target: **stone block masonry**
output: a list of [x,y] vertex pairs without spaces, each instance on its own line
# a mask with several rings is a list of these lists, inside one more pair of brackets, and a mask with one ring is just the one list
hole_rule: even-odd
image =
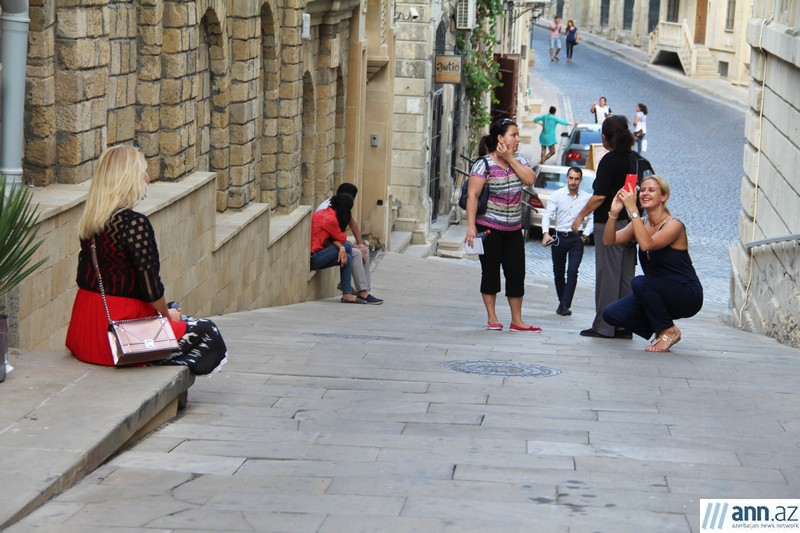
[[[334,269],[312,276],[309,271],[310,207],[301,208],[289,215],[272,215],[266,205],[255,204],[239,212],[216,213],[216,187],[213,173],[195,173],[175,184],[153,183],[147,197],[135,209],[148,215],[155,229],[161,262],[161,275],[167,299],[180,301],[185,312],[199,316],[218,315],[235,311],[282,305],[335,295]],[[17,326],[11,344],[20,348],[39,349],[63,349],[77,287],[75,280],[79,249],[77,228],[83,208],[86,187],[55,186],[34,189],[34,202],[39,203],[41,212],[39,233],[46,243],[37,252],[32,261],[47,258],[45,265],[20,285],[16,295],[17,305],[11,319]]]
[[[800,212],[796,207],[800,202],[800,176],[795,170],[800,151],[795,133],[800,125],[800,105],[795,88],[800,81],[800,63],[793,52],[798,47],[798,37],[778,23],[752,18],[748,31],[748,40],[753,49],[750,69],[755,82],[750,87],[750,107],[745,124],[746,141],[744,163],[745,176],[742,181],[742,205],[739,228],[740,242],[731,248],[731,276],[730,321],[736,325],[757,333],[766,334],[794,347],[800,347],[800,260],[800,242],[790,236],[800,234]],[[753,13],[761,13],[772,4],[757,1]],[[747,248],[746,243],[771,239],[777,242]]]
[[[306,7],[303,2],[196,0],[57,0],[31,2],[25,113],[24,180],[36,186],[34,199],[42,204],[42,233],[49,262],[19,289],[19,309],[14,314],[19,347],[62,348],[74,296],[78,243],[75,230],[98,157],[109,146],[124,143],[137,145],[146,158],[152,185],[147,199],[140,208],[152,218],[162,250],[162,274],[170,296],[203,315],[288,303],[330,295],[337,282],[331,272],[308,274],[309,207],[325,199],[344,179],[363,185],[364,127],[371,120],[389,124],[392,110],[386,105],[381,116],[366,117],[364,95],[367,53],[353,54],[355,48],[376,47],[385,42],[367,43],[358,0],[339,1],[313,16],[310,38],[303,37],[301,28]],[[380,184],[359,197],[359,201],[371,205],[388,202],[388,179],[382,174],[366,178]],[[380,12],[388,12],[388,0],[381,0]]]
[[[299,205],[301,190],[313,191],[304,201],[315,202],[323,198],[316,190],[332,191],[334,151],[318,143],[335,141],[333,114],[344,96],[337,93],[336,76],[347,77],[347,54],[351,30],[351,2],[336,8],[335,21],[313,29],[311,40],[301,38],[302,6],[243,0],[233,3],[220,0],[113,2],[106,0],[59,0],[52,2],[33,2],[30,9],[28,117],[24,166],[29,180],[39,185],[85,182],[91,178],[94,162],[106,146],[134,142],[145,152],[152,180],[179,180],[196,171],[217,172],[216,210],[240,209],[266,198],[272,208],[288,213]],[[291,177],[282,192],[276,188],[274,177],[278,157],[288,158],[293,164],[280,169]],[[265,141],[278,134],[306,141],[279,146]]]

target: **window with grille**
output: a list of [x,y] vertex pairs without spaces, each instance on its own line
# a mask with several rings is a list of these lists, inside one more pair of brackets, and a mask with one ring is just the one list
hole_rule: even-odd
[[667,9],[667,22],[678,22],[679,10],[679,0],[668,0]]
[[633,16],[634,6],[634,0],[625,0],[623,8],[623,30],[630,30],[632,27]]
[[649,0],[648,21],[648,33],[654,31],[658,24],[659,18],[660,4],[660,0]]
[[735,0],[728,0],[727,5],[727,9],[726,22],[725,29],[728,31],[732,31],[734,27],[735,7]]

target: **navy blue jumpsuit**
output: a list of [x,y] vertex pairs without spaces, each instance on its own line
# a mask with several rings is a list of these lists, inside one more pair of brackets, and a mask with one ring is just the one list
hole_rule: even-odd
[[647,252],[639,251],[639,257],[645,276],[635,276],[632,282],[632,294],[621,299],[607,306],[603,313],[603,320],[617,327],[623,327],[648,340],[655,334],[673,326],[675,319],[692,317],[699,312],[703,303],[703,290],[688,252],[667,247],[660,249]]

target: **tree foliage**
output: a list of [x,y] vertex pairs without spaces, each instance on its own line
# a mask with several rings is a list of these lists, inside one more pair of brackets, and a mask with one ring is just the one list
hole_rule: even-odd
[[[38,229],[37,225],[38,219],[37,206],[31,206],[31,195],[28,187],[22,184],[18,184],[6,189],[7,178],[3,175],[0,179],[0,298],[15,287],[38,268],[45,263],[46,259],[41,260],[32,265],[29,265],[33,255],[43,243],[44,239],[37,240]],[[0,314],[4,310],[0,306]]]
[[500,0],[476,0],[476,25],[470,33],[458,32],[457,39],[459,48],[463,50],[464,60],[465,94],[469,105],[470,153],[474,153],[482,129],[491,122],[490,108],[486,104],[485,96],[489,95],[491,103],[499,103],[493,92],[495,88],[502,85],[498,75],[499,65],[493,58],[495,46],[498,42],[496,33],[497,17],[503,14],[502,4]]

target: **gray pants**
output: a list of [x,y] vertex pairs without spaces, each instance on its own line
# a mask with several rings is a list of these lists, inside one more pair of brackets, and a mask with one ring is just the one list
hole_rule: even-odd
[[[614,336],[615,327],[602,320],[602,313],[607,306],[632,293],[631,283],[635,273],[636,259],[636,246],[618,245],[604,246],[602,238],[606,223],[595,223],[594,227],[596,259],[595,263],[596,273],[595,296],[596,314],[592,327],[596,332],[608,336]],[[616,221],[616,230],[622,229],[629,221]]]
[[365,291],[369,292],[371,290],[370,271],[370,260],[369,253],[366,254],[366,262],[362,258],[362,252],[355,244],[352,249],[352,274],[356,291]]

